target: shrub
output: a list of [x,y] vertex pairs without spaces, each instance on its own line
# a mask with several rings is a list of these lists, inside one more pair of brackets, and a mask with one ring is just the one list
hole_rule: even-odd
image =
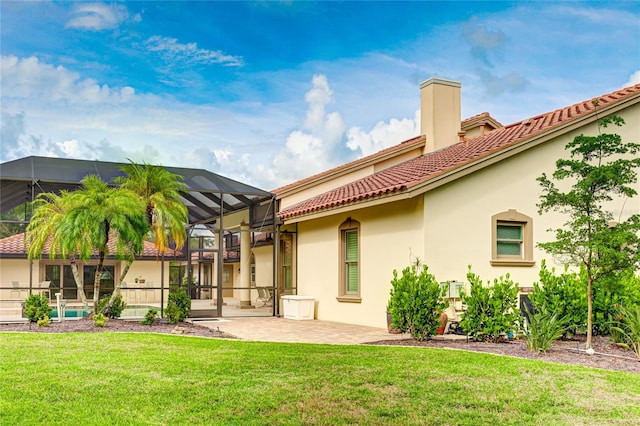
[[25,299],[25,314],[30,322],[37,322],[45,318],[49,318],[51,314],[51,310],[46,296],[42,295],[32,294]]
[[608,335],[615,334],[612,327],[620,313],[618,309],[622,306],[627,306],[640,305],[640,277],[635,274],[633,270],[626,270],[618,273],[613,273],[594,284],[593,293],[593,331],[594,335]]
[[[566,266],[564,273],[556,275],[555,269],[548,270],[543,259],[539,275],[540,283],[534,283],[535,290],[530,297],[534,310],[545,309],[549,312],[556,312],[558,317],[565,317],[568,323],[563,337],[568,337],[585,331],[587,314],[587,278],[583,267],[580,274],[570,273]],[[594,283],[593,290],[593,335],[609,335],[615,338],[617,332],[613,329],[616,325],[620,306],[629,306],[640,304],[640,278],[631,270],[623,270],[604,277]]]
[[529,350],[544,353],[550,348],[551,344],[562,336],[565,330],[566,324],[566,319],[559,317],[557,313],[553,313],[546,310],[546,308],[541,308],[534,312],[527,312],[528,314],[526,321],[528,325],[524,338]]
[[448,305],[443,299],[445,289],[438,283],[433,275],[428,273],[427,265],[420,266],[419,261],[416,264],[405,268],[402,272],[402,276],[398,279],[398,273],[394,269],[391,293],[387,308],[391,316],[391,326],[403,332],[408,332],[417,340],[424,340],[434,335],[441,321],[440,317],[442,312]]
[[104,327],[108,321],[109,319],[108,317],[101,313],[99,313],[95,315],[94,314],[93,319],[95,326],[100,327]]
[[154,324],[156,324],[155,323],[157,319],[158,310],[154,308],[150,308],[145,315],[144,319],[140,322],[144,325],[148,325],[150,326]]
[[563,337],[569,337],[584,330],[586,326],[587,310],[586,283],[578,274],[568,272],[568,266],[563,273],[557,276],[554,268],[547,270],[546,262],[542,260],[539,275],[540,282],[534,283],[534,292],[529,296],[535,312],[539,311],[556,314],[558,318],[562,318],[566,325]]
[[184,288],[179,288],[169,294],[167,306],[165,311],[170,323],[175,324],[182,321],[190,315],[191,301]]
[[110,299],[109,295],[105,296],[99,300],[98,307],[98,312],[104,315],[109,318],[119,318],[126,307],[127,306],[120,294],[118,294],[115,298],[113,303],[110,306],[108,303]]
[[615,330],[621,333],[627,340],[620,345],[632,350],[639,359],[640,357],[640,305],[633,305],[628,307],[621,307],[620,310],[621,316],[620,325],[613,328]]
[[45,317],[41,319],[40,318],[37,322],[37,325],[40,327],[48,327],[50,324],[50,319],[49,317]]
[[493,285],[484,287],[479,277],[471,272],[470,265],[467,278],[471,285],[470,293],[461,292],[461,298],[466,307],[460,325],[463,331],[477,340],[487,340],[496,342],[516,329],[519,318],[519,313],[517,309],[518,295],[518,284],[511,280],[509,274],[494,280]]

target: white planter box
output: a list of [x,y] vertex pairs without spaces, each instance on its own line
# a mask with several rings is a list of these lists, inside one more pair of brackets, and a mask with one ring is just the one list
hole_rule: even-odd
[[282,296],[284,318],[296,320],[314,320],[314,306],[315,302],[314,297],[310,296],[292,295],[288,295],[286,296]]

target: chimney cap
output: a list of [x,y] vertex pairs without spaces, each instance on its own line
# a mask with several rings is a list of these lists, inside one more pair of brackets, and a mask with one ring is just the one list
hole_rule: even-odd
[[445,79],[434,77],[431,78],[420,83],[420,87],[421,89],[430,85],[434,84],[438,84],[450,86],[460,88],[461,86],[461,82]]

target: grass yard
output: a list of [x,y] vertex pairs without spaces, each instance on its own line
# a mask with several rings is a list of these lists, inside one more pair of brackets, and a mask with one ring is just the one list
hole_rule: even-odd
[[0,338],[0,425],[159,425],[260,425],[341,424],[512,425],[640,424],[640,376],[636,374],[606,371],[484,354],[428,348],[260,343],[166,335],[117,333],[55,334],[1,333]]

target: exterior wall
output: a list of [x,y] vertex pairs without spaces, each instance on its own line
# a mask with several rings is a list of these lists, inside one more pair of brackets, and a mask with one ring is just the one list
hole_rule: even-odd
[[[144,278],[147,284],[151,282],[154,287],[160,288],[162,284],[167,290],[169,286],[169,261],[164,261],[164,284],[162,281],[162,261],[144,261],[138,260],[133,262],[124,281],[130,286],[136,286],[135,281],[134,281],[136,277],[140,277]],[[124,262],[120,267],[124,267]]]
[[[0,259],[0,300],[7,300],[17,298],[23,299],[28,295],[28,291],[30,280],[30,276],[29,261],[25,259]],[[32,284],[33,288],[37,287],[39,283],[37,272],[38,261],[34,261],[34,275]],[[12,281],[18,281],[22,290],[18,292],[12,291]]]
[[[536,179],[545,171],[549,176],[555,169],[555,160],[561,158],[568,158],[569,154],[563,147],[578,134],[597,135],[597,127],[593,124],[538,146],[425,194],[425,243],[424,260],[439,281],[451,280],[466,281],[467,265],[472,265],[473,271],[486,281],[509,273],[514,280],[524,287],[530,287],[537,280],[541,260],[546,258],[548,267],[565,268],[553,261],[551,257],[536,247],[537,243],[552,240],[554,235],[546,229],[560,227],[569,217],[555,213],[539,215],[536,205],[542,192]],[[491,266],[491,215],[512,209],[533,218],[534,267],[513,266]],[[625,141],[640,141],[640,104],[621,113],[627,124],[621,128],[609,127],[602,132],[619,133]],[[640,212],[640,196],[630,200],[615,200],[609,207],[616,217],[621,216],[623,220],[631,214]],[[636,188],[640,193],[640,184],[636,183]]]
[[[422,217],[423,205],[420,196],[413,199],[349,212],[299,223],[298,228],[298,274],[297,279],[299,295],[313,296],[316,301],[317,319],[381,327],[386,327],[386,307],[389,297],[390,283],[394,269],[400,270],[409,264],[410,260],[423,252],[423,240]],[[360,267],[361,303],[338,302],[336,298],[339,293],[340,238],[339,227],[349,217],[360,222]]]
[[[255,257],[255,285],[260,286],[269,287],[273,285],[273,245],[266,245],[253,248],[253,252]],[[254,296],[253,300],[255,300]]]

